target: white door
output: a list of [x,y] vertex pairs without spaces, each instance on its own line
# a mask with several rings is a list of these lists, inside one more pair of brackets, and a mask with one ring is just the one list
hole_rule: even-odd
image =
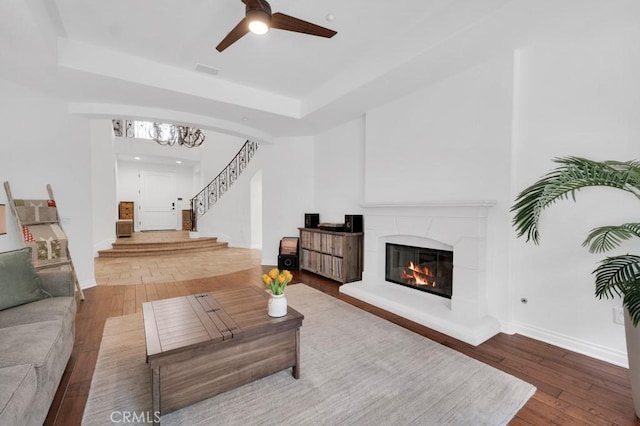
[[163,230],[176,230],[177,223],[176,208],[176,177],[175,173],[165,172],[140,171],[139,178],[139,182],[140,200],[139,205],[140,231]]

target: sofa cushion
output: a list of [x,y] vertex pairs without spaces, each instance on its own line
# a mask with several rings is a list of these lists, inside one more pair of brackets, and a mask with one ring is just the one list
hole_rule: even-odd
[[[53,320],[2,328],[0,328],[0,368],[24,364],[34,364],[37,378],[38,390],[42,389],[49,380],[59,380],[57,369],[61,369],[60,376],[64,369],[73,345],[73,340],[68,338],[72,330],[62,329],[62,320]],[[63,366],[58,366],[62,357],[65,361]]]
[[40,300],[32,303],[26,304],[2,311],[0,311],[0,328],[13,327],[13,326],[33,323],[50,320],[61,320],[63,329],[70,329],[75,319],[76,307],[76,302],[74,297],[53,297]]
[[0,311],[9,308],[40,300],[52,296],[42,288],[41,282],[36,272],[31,260],[31,248],[27,247],[21,249],[0,253],[0,269],[2,272],[0,275]]
[[10,367],[0,368],[0,401],[0,425],[16,425],[23,424],[33,402],[37,388],[37,380],[35,371],[33,366],[29,364],[23,364]]

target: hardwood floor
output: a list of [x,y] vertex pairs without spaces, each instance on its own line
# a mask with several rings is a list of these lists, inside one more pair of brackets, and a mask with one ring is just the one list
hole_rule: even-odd
[[[512,421],[511,425],[640,425],[640,421],[634,415],[627,370],[541,342],[518,335],[501,334],[476,347],[467,344],[339,293],[339,283],[302,271],[296,271],[293,282],[301,282],[396,323],[426,337],[524,380],[536,386],[538,390]],[[75,347],[45,424],[69,426],[80,424],[87,399],[101,341],[104,324],[108,317],[130,314],[140,310],[142,302],[225,288],[243,286],[262,286],[260,276],[271,267],[258,266],[247,270],[226,275],[180,282],[113,286],[100,286],[85,290],[86,301],[78,301]]]

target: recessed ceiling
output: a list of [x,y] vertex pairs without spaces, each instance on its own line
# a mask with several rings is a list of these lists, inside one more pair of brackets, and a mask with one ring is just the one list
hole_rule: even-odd
[[[71,102],[71,112],[96,116],[114,116],[174,120],[262,140],[280,136],[313,135],[361,115],[380,104],[419,89],[498,54],[526,45],[531,35],[543,31],[560,33],[566,28],[602,11],[602,0],[424,0],[270,0],[271,9],[336,30],[337,35],[329,39],[273,29],[265,37],[248,34],[221,53],[214,48],[245,15],[245,5],[239,0],[99,0],[5,0],[0,4],[0,77],[45,91]],[[217,74],[195,71],[197,64],[218,70]],[[325,18],[330,14],[336,18],[330,22]]]

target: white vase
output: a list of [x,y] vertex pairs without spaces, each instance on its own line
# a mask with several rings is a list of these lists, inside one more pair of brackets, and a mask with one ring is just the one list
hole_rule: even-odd
[[268,315],[271,317],[281,317],[287,315],[287,300],[283,293],[280,295],[271,295],[268,302]]

